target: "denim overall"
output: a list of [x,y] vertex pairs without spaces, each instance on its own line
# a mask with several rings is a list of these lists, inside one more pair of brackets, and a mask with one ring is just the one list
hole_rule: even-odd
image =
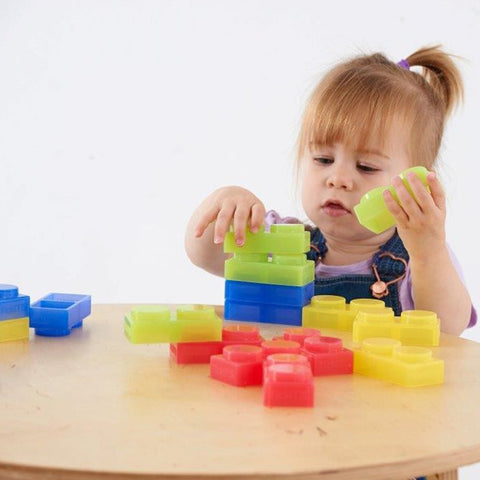
[[[315,295],[325,294],[330,295],[339,295],[345,297],[347,302],[357,298],[374,298],[369,287],[377,281],[372,269],[372,274],[345,274],[339,276],[315,279]],[[409,255],[396,231],[394,235],[387,241],[373,257],[373,262],[376,266],[380,278],[383,282],[387,283],[400,277],[405,271],[405,264],[388,256],[379,256],[383,253],[387,252],[408,262]],[[311,248],[306,257],[316,263],[328,252],[325,239],[319,228],[311,230]],[[393,283],[388,286],[388,295],[382,298],[386,306],[392,308],[396,315],[400,315],[402,308],[399,299],[398,283]]]
[[[333,295],[345,296],[347,303],[356,298],[374,298],[369,287],[377,280],[372,270],[372,274],[345,274],[340,276],[315,279],[315,295],[325,294]],[[396,279],[405,272],[405,264],[388,256],[380,257],[381,254],[387,252],[408,262],[409,256],[396,230],[394,235],[387,241],[373,257],[373,262],[376,266],[380,279],[386,283]],[[311,230],[311,248],[306,257],[316,263],[328,252],[325,239],[319,228]],[[386,305],[392,308],[397,316],[401,314],[402,308],[399,299],[398,282],[388,285],[388,295],[382,298]],[[426,477],[417,477],[417,480],[426,480]]]

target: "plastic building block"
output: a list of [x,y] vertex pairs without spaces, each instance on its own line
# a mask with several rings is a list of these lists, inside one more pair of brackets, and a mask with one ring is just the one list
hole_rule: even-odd
[[261,346],[261,345],[265,340],[260,334],[258,327],[252,325],[238,324],[230,324],[224,326],[222,332],[222,342],[223,346],[236,344]]
[[394,316],[393,312],[384,312],[380,311],[363,312],[359,312],[353,323],[353,333],[352,337],[354,342],[359,342],[365,338],[376,337],[386,337],[398,340],[405,346],[438,346],[440,334],[440,323],[435,313],[430,311],[420,310],[413,310],[403,311],[399,317]]
[[272,407],[279,406],[302,407],[313,407],[314,403],[314,393],[313,376],[311,370],[308,366],[294,363],[279,363],[265,368],[265,375],[263,391],[263,402],[265,406]]
[[294,341],[280,340],[268,340],[263,342],[261,346],[263,353],[264,359],[270,355],[279,353],[294,354],[300,354],[300,350],[301,346],[300,343]]
[[274,255],[270,257],[266,254],[234,254],[234,257],[225,261],[225,280],[231,280],[278,285],[299,286],[303,286],[314,281],[314,262],[311,260],[307,260],[305,254],[288,256],[286,255]]
[[298,342],[302,347],[306,338],[313,336],[320,337],[322,333],[317,329],[313,328],[299,327],[294,327],[292,328],[288,328],[284,330],[283,335],[283,339],[289,341],[293,341]]
[[343,347],[342,339],[338,338],[323,336],[312,336],[306,338],[301,353],[307,357],[311,365],[313,376],[321,376],[345,374],[353,374],[353,352]]
[[213,307],[202,305],[189,305],[179,306],[173,313],[167,306],[146,306],[134,307],[124,318],[124,333],[132,343],[167,343],[220,341],[222,336],[222,319],[215,312]]
[[28,339],[29,337],[29,317],[16,319],[8,320],[4,320],[0,321],[0,342],[14,341]]
[[239,321],[281,324],[297,326],[301,326],[302,322],[302,307],[280,306],[265,304],[244,303],[225,300],[224,311],[224,318]]
[[196,364],[209,363],[211,356],[221,354],[223,349],[223,343],[220,341],[214,341],[210,342],[199,342],[177,343],[170,343],[170,357],[178,364]]
[[[391,186],[384,186],[373,189],[368,192],[361,198],[360,203],[355,206],[354,210],[360,224],[377,234],[382,232],[395,225],[395,219],[386,206],[383,196],[383,192],[388,189],[392,194],[396,201],[400,203],[394,188]],[[413,172],[417,175],[428,190],[426,176],[427,178],[428,171],[425,167],[417,166],[408,169],[402,172],[400,176],[411,195],[414,195],[406,178],[406,173]]]
[[83,321],[91,312],[91,296],[79,294],[59,293],[50,293],[32,304],[30,310],[30,327],[34,328],[37,335],[50,336],[64,336],[70,334],[72,328],[78,328],[83,325]]
[[262,385],[263,379],[263,356],[261,347],[250,345],[231,345],[224,347],[222,355],[215,355],[210,358],[210,376],[215,379],[234,386]]
[[30,303],[30,297],[18,293],[18,287],[14,286],[15,285],[0,284],[0,321],[6,320],[19,319],[29,317]]
[[245,233],[245,241],[243,246],[236,245],[233,231],[226,233],[224,243],[224,251],[227,253],[253,253],[292,254],[297,254],[309,252],[310,247],[310,232],[306,231],[303,224],[275,224],[270,227],[270,232],[265,232],[263,228],[258,232],[254,234],[247,230]]
[[246,282],[227,280],[225,283],[225,299],[232,301],[246,303],[250,303],[273,304],[279,306],[291,306],[302,307],[310,302],[311,298],[314,294],[314,283],[313,281],[303,286],[293,286],[266,284],[262,283]]
[[264,368],[267,368],[272,365],[283,364],[287,363],[290,364],[298,364],[306,366],[310,368],[310,363],[308,359],[305,355],[300,354],[282,353],[276,353],[267,356],[264,362]]
[[260,346],[265,340],[260,335],[258,327],[241,324],[231,324],[223,327],[221,341],[205,342],[197,342],[175,343],[170,344],[170,356],[177,364],[190,364],[209,363],[212,355],[217,355],[222,353],[224,347],[228,345],[251,345]]
[[431,350],[425,347],[403,346],[398,340],[377,337],[363,340],[360,349],[354,349],[354,372],[374,378],[407,387],[413,387],[442,384],[444,380],[444,364],[443,360],[433,358]]
[[318,295],[313,297],[310,305],[303,307],[302,320],[302,326],[313,328],[327,328],[340,330],[351,331],[355,317],[359,311],[393,311],[389,308],[385,307],[385,303],[381,300],[375,299],[354,299],[348,305],[344,297],[332,295]]

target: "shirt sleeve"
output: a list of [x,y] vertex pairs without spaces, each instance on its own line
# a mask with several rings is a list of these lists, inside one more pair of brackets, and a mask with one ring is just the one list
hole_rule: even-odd
[[[399,286],[399,299],[402,306],[402,310],[414,309],[413,288],[410,266],[408,264],[405,278]],[[447,248],[454,267],[464,285],[466,284],[460,264],[457,258],[450,247],[447,244]],[[470,328],[476,325],[477,321],[477,312],[472,303],[470,320],[467,328]]]
[[274,210],[269,210],[265,216],[265,231],[269,231],[272,224],[298,224],[302,223],[298,218],[294,217],[282,217]]

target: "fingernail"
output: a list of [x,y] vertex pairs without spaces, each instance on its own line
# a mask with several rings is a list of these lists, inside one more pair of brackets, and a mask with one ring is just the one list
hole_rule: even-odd
[[244,242],[243,239],[236,239],[236,244],[239,246],[243,246]]
[[254,226],[255,227],[251,227],[250,230],[252,233],[257,233],[258,231],[258,227]]
[[220,236],[215,236],[214,241],[215,244],[218,244],[222,242],[222,240]]

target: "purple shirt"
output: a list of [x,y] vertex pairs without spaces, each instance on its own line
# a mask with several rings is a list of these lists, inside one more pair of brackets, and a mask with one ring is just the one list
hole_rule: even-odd
[[[315,274],[317,278],[321,278],[330,277],[348,274],[372,274],[372,268],[373,256],[372,258],[348,265],[337,266],[329,265],[325,265],[320,262],[316,263]],[[399,294],[399,300],[403,310],[409,310],[414,309],[413,291],[410,267],[408,263],[405,277],[398,282]],[[267,232],[272,224],[281,223],[303,223],[295,217],[281,217],[275,210],[269,210],[265,217],[265,228]],[[447,246],[448,251],[453,264],[463,283],[465,283],[462,271],[459,262],[448,245]],[[472,306],[470,321],[467,328],[473,327],[477,322],[477,314],[475,308]]]

